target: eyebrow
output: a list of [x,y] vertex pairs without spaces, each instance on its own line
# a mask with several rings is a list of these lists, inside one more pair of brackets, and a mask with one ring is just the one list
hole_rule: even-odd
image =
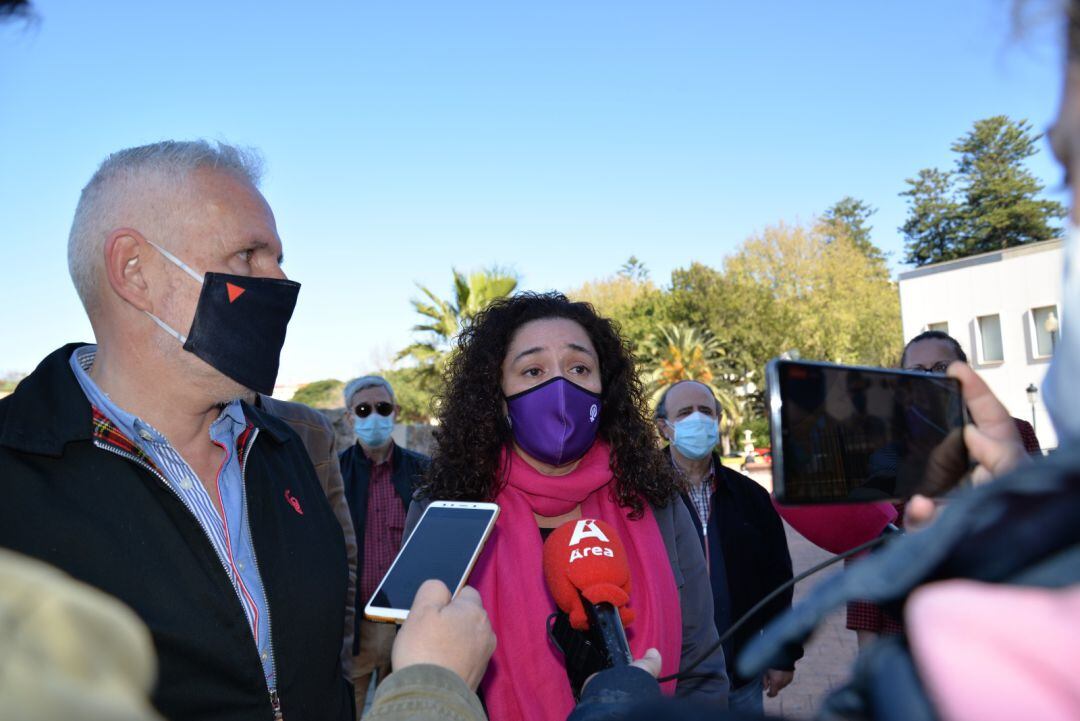
[[544,348],[537,346],[523,351],[513,358],[512,363],[515,363],[524,357],[541,352]]
[[694,405],[693,404],[680,407],[676,412],[676,416],[687,411],[708,411],[714,413],[716,412],[716,408],[710,404],[704,404]]
[[[271,246],[268,242],[260,240],[253,240],[245,246],[245,250],[249,249],[254,250],[265,250]],[[281,265],[286,261],[283,250],[277,257],[277,264]]]
[[[524,357],[541,352],[546,349],[544,347],[536,346],[523,351],[516,355],[512,361],[512,363],[516,363]],[[566,347],[576,351],[581,352],[593,358],[597,357],[594,352],[585,347],[575,343],[568,343]]]

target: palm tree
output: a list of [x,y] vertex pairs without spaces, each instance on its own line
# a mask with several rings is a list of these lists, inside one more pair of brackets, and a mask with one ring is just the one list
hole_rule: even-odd
[[652,337],[643,344],[639,351],[642,364],[642,371],[654,408],[665,388],[684,379],[702,383],[711,389],[720,404],[720,431],[722,448],[725,454],[730,451],[732,435],[743,420],[742,403],[734,391],[736,376],[727,366],[726,353],[713,334],[708,329],[699,329],[684,325],[670,324],[660,326]]
[[420,371],[420,383],[432,392],[441,384],[442,372],[452,343],[462,328],[493,301],[513,293],[518,283],[518,275],[506,270],[495,267],[466,274],[453,269],[453,299],[442,299],[427,287],[417,284],[424,298],[411,300],[412,305],[422,320],[411,329],[415,332],[426,334],[426,338],[412,343],[398,354],[397,359],[412,358]]

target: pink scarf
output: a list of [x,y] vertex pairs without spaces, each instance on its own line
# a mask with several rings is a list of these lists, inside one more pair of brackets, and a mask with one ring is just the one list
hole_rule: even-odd
[[[644,517],[635,521],[628,519],[629,509],[619,507],[609,494],[612,477],[609,446],[598,439],[572,473],[558,477],[545,476],[531,467],[515,452],[504,453],[501,469],[509,463],[508,482],[495,500],[500,505],[500,517],[469,580],[479,591],[497,637],[497,647],[481,686],[491,721],[563,721],[575,706],[562,655],[547,639],[546,618],[557,609],[545,583],[542,567],[542,540],[533,513],[550,517],[566,514],[580,504],[582,517],[601,519],[612,525],[625,546],[630,562],[631,578],[630,608],[635,610],[635,621],[625,630],[635,659],[652,646],[661,652],[664,676],[678,671],[682,641],[682,622],[679,598],[665,544],[650,506],[646,505]],[[674,693],[674,681],[663,684],[664,693]]]

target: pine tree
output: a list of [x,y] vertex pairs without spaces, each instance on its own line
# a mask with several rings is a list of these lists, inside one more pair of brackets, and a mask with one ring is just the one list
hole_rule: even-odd
[[869,218],[878,211],[863,201],[850,196],[845,196],[828,209],[822,216],[822,229],[827,238],[834,240],[841,237],[845,237],[870,260],[877,264],[884,264],[885,254],[870,239],[872,227],[869,223]]
[[906,181],[910,187],[900,195],[909,197],[909,216],[900,230],[906,238],[907,262],[921,265],[1053,238],[1061,232],[1052,222],[1065,216],[1065,208],[1059,203],[1037,197],[1045,189],[1025,166],[1025,161],[1038,152],[1037,143],[1041,136],[1033,134],[1030,122],[1012,120],[1006,116],[995,116],[975,122],[972,130],[950,146],[957,155],[955,172],[945,172],[935,169],[922,169],[917,177]]

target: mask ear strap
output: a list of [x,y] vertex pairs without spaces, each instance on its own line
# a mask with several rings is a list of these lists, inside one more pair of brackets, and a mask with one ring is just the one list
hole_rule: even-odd
[[[198,273],[169,251],[155,243],[147,239],[146,242],[155,248],[165,257],[184,271],[195,280],[201,284],[204,283],[204,276]],[[172,333],[178,337],[180,336],[174,332]]]
[[158,326],[170,335],[177,339],[181,344],[185,344],[188,338],[172,328],[161,320],[156,316],[148,311],[144,311]]

